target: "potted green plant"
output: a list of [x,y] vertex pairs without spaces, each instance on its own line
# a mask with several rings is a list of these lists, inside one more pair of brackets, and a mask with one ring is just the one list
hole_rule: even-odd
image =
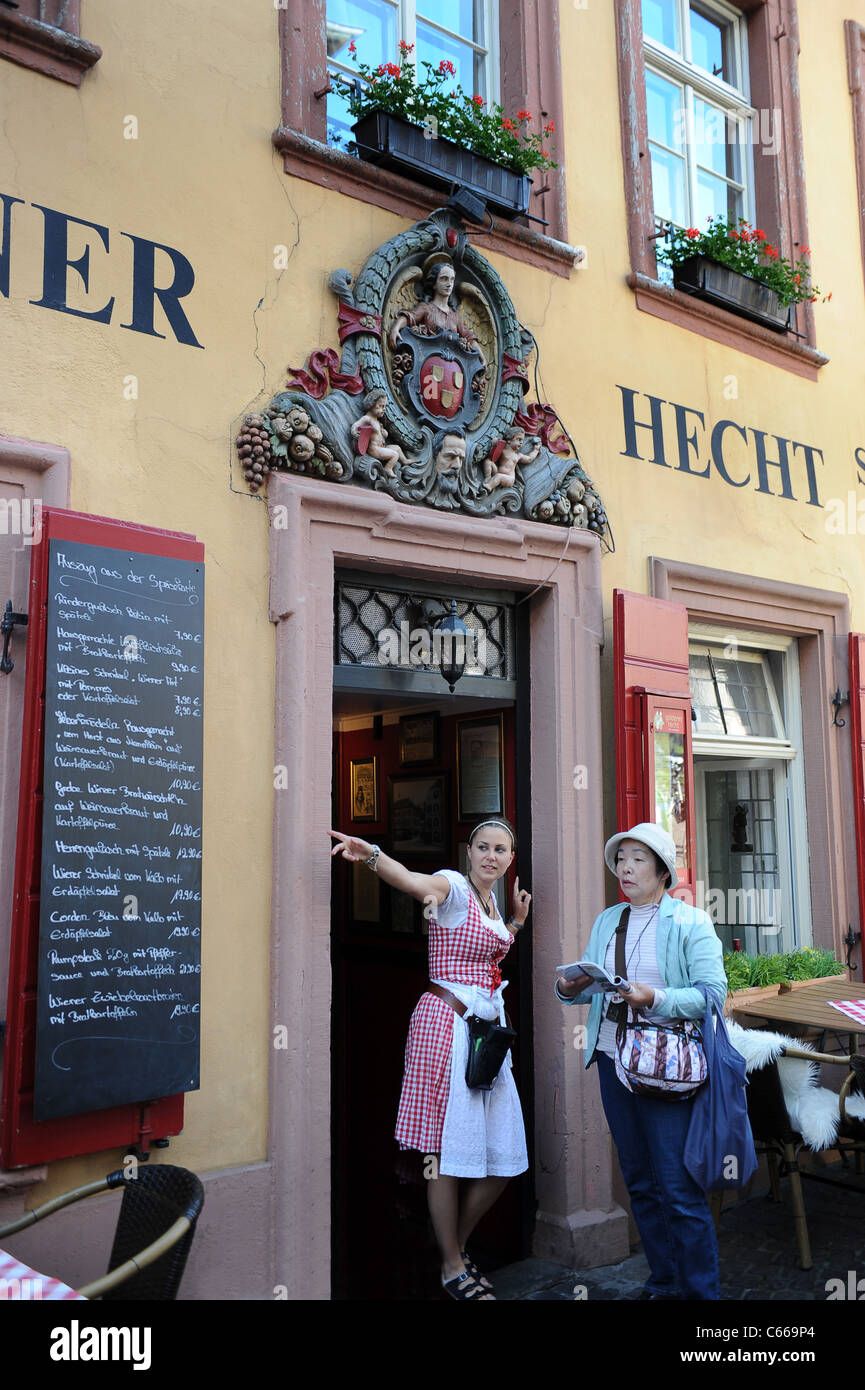
[[[376,69],[358,62],[358,76],[353,83],[334,78],[346,94],[355,123],[352,128],[358,157],[407,174],[433,186],[448,188],[456,183],[473,190],[498,212],[511,217],[527,213],[531,191],[531,171],[557,167],[543,143],[555,130],[550,120],[540,133],[529,129],[532,112],[520,109],[513,118],[507,117],[499,103],[488,103],[478,94],[471,96],[453,83],[454,66],[443,58],[437,67],[424,61],[420,79],[409,56],[414,46],[400,42],[400,63],[381,63]],[[356,60],[353,43],[348,52]]]
[[724,955],[724,966],[728,984],[726,1012],[731,1013],[752,1009],[760,1001],[835,976],[849,977],[849,972],[830,950],[808,947],[789,953],[762,955],[753,955],[743,952],[731,952]]
[[669,227],[665,244],[656,251],[658,261],[671,267],[676,288],[778,331],[784,331],[790,324],[792,306],[803,301],[815,302],[820,296],[820,290],[812,283],[807,247],[803,247],[797,260],[789,261],[769,240],[764,230],[752,227],[743,217],[734,222],[719,217],[709,221],[707,229]]

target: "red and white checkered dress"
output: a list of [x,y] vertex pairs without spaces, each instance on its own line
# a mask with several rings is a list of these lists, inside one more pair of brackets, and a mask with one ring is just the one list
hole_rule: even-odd
[[[449,1099],[454,1010],[435,994],[423,993],[412,1015],[406,1045],[403,1082],[395,1135],[402,1148],[417,1149],[425,1153],[441,1153],[444,1118]],[[439,872],[451,882],[451,892],[437,911],[442,920],[429,919],[429,971],[432,981],[477,987],[491,997],[502,982],[500,966],[514,938],[503,939],[485,920],[462,875],[448,870]],[[464,915],[447,925],[448,908],[453,911],[455,897],[461,898],[465,895]]]

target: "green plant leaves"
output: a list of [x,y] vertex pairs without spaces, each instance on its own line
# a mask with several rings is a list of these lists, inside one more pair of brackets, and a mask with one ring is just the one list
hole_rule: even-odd
[[702,255],[715,262],[763,283],[776,293],[781,303],[787,305],[807,300],[812,301],[820,297],[820,290],[812,283],[810,265],[803,247],[795,263],[784,257],[761,228],[753,228],[743,217],[733,222],[720,217],[709,221],[706,230],[670,226],[665,244],[657,243],[656,254],[659,262],[674,266],[695,255]]
[[347,98],[351,113],[356,119],[380,109],[429,131],[430,137],[448,140],[524,176],[532,171],[558,167],[546,147],[553,129],[550,121],[541,134],[527,128],[532,115],[525,111],[510,119],[498,103],[488,103],[479,96],[469,96],[454,80],[444,62],[437,68],[431,62],[421,62],[420,67],[425,70],[419,81],[414,67],[404,53],[399,64],[383,63],[374,68],[358,62],[358,74],[364,81],[360,87],[336,76],[333,80]]
[[724,967],[730,992],[796,980],[805,980],[843,973],[844,967],[829,950],[810,947],[788,953],[757,956],[742,952],[731,952],[724,955]]

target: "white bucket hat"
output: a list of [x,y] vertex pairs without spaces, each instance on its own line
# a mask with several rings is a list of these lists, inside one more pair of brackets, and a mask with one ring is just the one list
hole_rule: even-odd
[[676,847],[671,835],[658,824],[643,822],[624,832],[617,833],[608,840],[604,848],[604,856],[607,866],[615,876],[616,870],[616,852],[620,843],[627,839],[636,840],[650,848],[660,857],[671,876],[670,888],[675,888],[679,882],[676,867]]

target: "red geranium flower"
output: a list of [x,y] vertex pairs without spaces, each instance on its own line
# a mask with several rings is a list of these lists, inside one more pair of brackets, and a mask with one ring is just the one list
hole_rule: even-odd
[[694,239],[700,236],[700,232],[698,228],[691,227],[686,230],[686,236],[690,239]]
[[810,254],[810,246],[801,246],[801,254],[806,255]]
[[353,39],[349,44],[348,51],[350,54],[354,54],[356,51],[356,47]]
[[400,40],[398,47],[403,54],[407,54],[413,51],[415,46],[414,44],[408,44],[405,40]]
[[517,111],[517,120],[530,120],[532,114],[529,110],[524,109]]
[[793,276],[794,283],[799,284],[801,281],[801,275],[797,274]]
[[761,229],[755,229],[753,233],[753,239],[763,241],[767,240],[766,232]]
[[501,124],[502,129],[509,132],[515,132],[515,125],[509,118],[505,118]]
[[545,125],[543,129],[545,134],[552,134],[555,130],[555,124],[553,120],[550,120],[547,125]]
[[730,230],[729,235],[730,239],[739,240],[740,234],[735,230]]
[[455,69],[451,61],[442,59],[440,62],[438,71],[442,74],[448,74],[455,77]]
[[483,97],[478,94],[476,94],[472,97],[472,101],[479,107],[484,105],[484,101]]

